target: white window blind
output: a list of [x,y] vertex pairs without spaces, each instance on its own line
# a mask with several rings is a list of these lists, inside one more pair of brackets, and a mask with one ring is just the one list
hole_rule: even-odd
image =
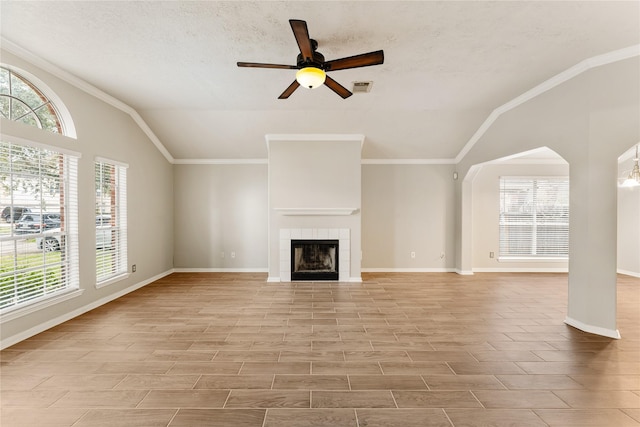
[[107,282],[116,277],[127,273],[127,225],[126,166],[115,162],[99,159],[95,161],[96,219],[96,278],[98,285]]
[[77,289],[79,285],[78,273],[77,216],[77,173],[78,157],[39,147],[5,142],[0,142],[0,204],[2,211],[2,219],[0,225],[0,308],[4,312],[49,298],[71,289]]
[[537,178],[515,177],[501,177],[500,185],[499,256],[503,258],[555,258],[564,259],[568,258],[569,248],[569,179],[564,177],[558,178],[553,177]]

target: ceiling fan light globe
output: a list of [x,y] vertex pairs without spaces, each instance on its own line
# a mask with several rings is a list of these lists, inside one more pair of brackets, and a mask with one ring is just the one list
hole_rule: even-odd
[[299,70],[296,74],[296,79],[299,84],[304,87],[310,89],[314,89],[324,84],[326,77],[326,73],[321,69],[313,67],[306,67]]

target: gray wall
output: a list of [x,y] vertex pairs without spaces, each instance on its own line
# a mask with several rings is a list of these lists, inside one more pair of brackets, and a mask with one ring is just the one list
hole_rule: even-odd
[[[363,164],[362,172],[362,271],[449,271],[454,269],[455,238],[453,165],[393,165]],[[267,271],[267,212],[267,164],[247,165],[174,165],[175,207],[175,268],[188,270]],[[497,262],[499,194],[498,182],[499,176],[568,176],[568,165],[519,164],[514,165],[484,165],[474,179],[472,189],[473,270],[478,271],[506,271],[567,269],[567,262]],[[618,270],[640,276],[640,190],[619,189]],[[490,260],[488,252],[495,252],[496,258]],[[236,258],[229,257],[232,251],[236,252]],[[410,253],[415,251],[416,257],[412,259]]]
[[[169,272],[173,267],[173,194],[172,167],[129,115],[86,93],[58,78],[2,50],[2,62],[27,71],[43,82],[63,100],[74,120],[77,133],[77,140],[2,119],[2,133],[81,153],[78,166],[79,240],[80,259],[79,268],[80,288],[85,292],[80,296],[15,319],[2,322],[1,335],[3,345],[29,336],[120,295]],[[95,213],[94,160],[96,156],[111,159],[129,164],[127,175],[128,211],[128,265],[137,264],[137,272],[123,280],[96,290],[95,265]]]
[[[175,200],[174,205],[175,252],[174,263],[175,269],[232,270],[267,271],[267,233],[268,229],[267,212],[267,164],[262,164],[234,165],[174,165]],[[232,259],[232,252],[236,255]]]
[[[388,271],[434,271],[452,270],[454,266],[455,223],[454,219],[455,205],[455,186],[453,178],[453,165],[371,165],[362,165],[362,223],[363,271],[383,270]],[[415,258],[411,258],[411,252],[415,252]]]

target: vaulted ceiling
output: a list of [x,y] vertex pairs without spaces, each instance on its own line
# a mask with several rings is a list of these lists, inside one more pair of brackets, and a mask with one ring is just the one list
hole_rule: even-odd
[[[465,1],[282,1],[116,1],[1,1],[1,37],[135,108],[175,159],[266,159],[265,134],[306,133],[356,133],[365,135],[363,159],[454,159],[493,110],[585,59],[640,43],[640,3],[635,1]],[[383,65],[331,72],[331,76],[350,90],[354,81],[373,81],[372,91],[343,100],[326,87],[310,90],[299,88],[287,101],[276,98],[295,79],[295,70],[237,68],[236,61],[264,62],[295,65],[298,49],[288,19],[307,20],[310,36],[318,41],[320,51],[327,60],[383,49],[386,57]]]

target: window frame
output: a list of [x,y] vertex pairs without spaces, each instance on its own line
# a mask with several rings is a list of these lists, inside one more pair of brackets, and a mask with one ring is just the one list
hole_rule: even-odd
[[[25,70],[9,64],[0,62],[0,69],[5,70],[9,73],[9,79],[11,74],[15,75],[23,82],[41,96],[47,99],[48,104],[53,110],[57,119],[57,132],[50,131],[50,129],[44,129],[36,125],[30,125],[51,133],[57,133],[73,139],[77,139],[77,134],[74,122],[70,113],[62,99],[51,88],[35,75]],[[0,97],[11,97],[11,93],[0,93]],[[21,102],[26,104],[25,100],[18,97],[13,97]],[[28,126],[31,124],[20,122]],[[12,120],[9,118],[3,118],[6,120]]]
[[[55,133],[64,134],[64,126],[57,108],[53,101],[47,95],[28,79],[19,72],[7,67],[1,66],[0,71],[6,71],[8,74],[8,93],[0,93],[0,97],[6,97],[9,101],[9,117],[4,117],[9,120],[24,123],[23,119],[27,117],[32,117],[36,126],[40,129]],[[13,86],[13,78],[19,81],[27,87],[40,101],[39,105],[35,106],[21,97],[16,95]],[[54,122],[52,127],[43,125],[43,118],[38,114],[38,110],[47,110]],[[13,117],[14,110],[13,106],[16,101],[23,106],[23,111],[19,116]]]
[[[96,252],[95,262],[96,288],[100,288],[120,281],[129,277],[128,264],[128,238],[127,215],[127,174],[128,164],[103,157],[95,157],[94,162],[95,206],[96,228],[94,248]],[[105,184],[102,171],[105,166],[113,168],[113,183],[116,187],[110,190],[114,192],[109,196],[110,203],[106,204],[101,194]],[[101,234],[109,234],[111,243],[113,259],[110,263],[112,267],[108,273],[104,274],[105,264],[104,259],[108,249],[104,247],[98,248],[98,240],[104,241]],[[103,220],[108,207],[110,223],[105,226]],[[98,182],[98,167],[100,167],[100,182]]]
[[[61,262],[52,264],[46,264],[46,249],[43,239],[41,249],[43,256],[43,264],[27,270],[31,271],[41,271],[44,278],[47,268],[57,263],[64,274],[64,285],[50,292],[44,290],[35,297],[16,302],[0,309],[1,324],[6,322],[80,295],[84,292],[79,285],[78,215],[78,165],[81,157],[80,153],[16,137],[0,134],[0,145],[5,151],[5,144],[10,145],[51,152],[61,157],[63,163],[62,172],[62,178],[59,183],[63,194],[63,204],[58,207],[64,213],[59,236],[64,236],[64,256],[61,251]],[[24,239],[21,234],[10,232],[8,236],[4,236],[0,239],[14,246],[13,257],[17,260],[17,242]],[[11,188],[8,196],[11,206],[20,206],[25,203],[15,201],[15,190]],[[41,231],[37,233],[29,234],[29,238],[40,238],[45,239],[47,232]],[[7,172],[11,179],[23,172],[14,172],[11,163]],[[37,184],[42,187],[42,175]],[[17,272],[21,269],[15,269],[11,271]],[[37,215],[41,212],[32,212]]]
[[[501,176],[498,183],[499,187],[498,194],[499,203],[498,238],[498,262],[567,262],[569,258],[570,192],[570,185],[569,176]],[[531,223],[514,221],[508,222],[504,219],[508,213],[505,208],[505,195],[504,191],[505,181],[514,181],[527,182],[531,185],[532,197],[530,201],[531,215]],[[567,202],[559,204],[560,211],[567,214],[551,217],[556,221],[538,221],[538,217],[541,213],[539,209],[538,198],[536,189],[541,188],[539,182],[545,186],[549,186],[557,183],[565,187],[560,192],[566,189],[566,193],[560,193],[558,200],[563,199]],[[523,225],[529,225],[533,228],[528,236],[532,253],[527,254],[519,253],[515,250],[511,252],[504,252],[503,242],[516,239],[504,238],[505,226],[512,226]],[[541,241],[538,237],[540,228],[544,226],[558,226],[566,228],[566,232],[558,235],[564,238],[561,245],[554,245],[553,248],[557,248],[556,252],[566,249],[566,253],[561,254],[548,252],[538,253]]]

